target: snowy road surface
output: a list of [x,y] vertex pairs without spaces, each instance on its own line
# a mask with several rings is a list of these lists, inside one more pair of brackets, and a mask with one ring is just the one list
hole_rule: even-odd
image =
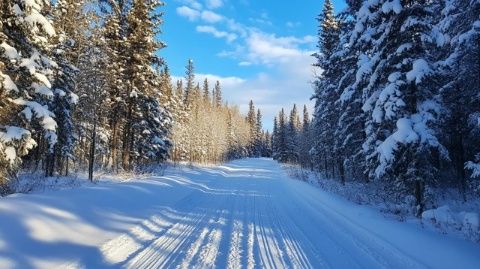
[[356,205],[286,176],[279,165],[269,159],[248,159],[210,168],[170,169],[166,175],[121,184],[101,183],[97,186],[28,195],[16,195],[0,200],[0,268],[245,268],[463,268],[480,268],[480,246],[425,230],[416,225],[387,220],[372,209]]

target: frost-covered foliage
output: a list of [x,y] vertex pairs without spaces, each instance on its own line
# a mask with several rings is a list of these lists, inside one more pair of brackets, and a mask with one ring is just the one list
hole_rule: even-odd
[[98,1],[58,0],[53,7],[48,0],[15,0],[0,2],[0,179],[1,193],[8,192],[7,180],[16,178],[19,168],[36,170],[44,169],[46,176],[68,174],[70,170],[79,171],[88,167],[90,172],[100,167],[131,169],[137,165],[145,165],[150,162],[165,161],[169,156],[171,145],[172,112],[166,108],[167,102],[160,92],[161,79],[155,68],[165,64],[156,52],[165,46],[158,38],[162,22],[161,1]]
[[314,55],[317,59],[316,66],[323,68],[314,82],[314,93],[315,107],[313,123],[313,139],[310,151],[314,168],[328,178],[339,178],[343,184],[347,180],[375,181],[387,184],[397,198],[414,197],[417,217],[428,205],[428,189],[437,186],[458,186],[461,193],[466,193],[467,186],[478,187],[479,164],[478,155],[480,151],[479,128],[480,58],[479,53],[480,27],[479,14],[480,2],[467,0],[426,1],[379,0],[359,1],[352,0],[345,11],[334,17],[331,2],[326,0],[323,12],[319,19],[319,51]]
[[48,57],[48,47],[50,39],[54,37],[56,33],[48,17],[50,6],[49,1],[33,0],[2,1],[0,15],[0,102],[0,185],[15,176],[16,169],[21,162],[21,157],[27,154],[41,140],[46,140],[50,148],[55,144],[57,139],[56,132],[57,125],[53,113],[49,108],[53,95],[51,80],[58,65]]
[[313,130],[311,124],[311,120],[306,106],[304,106],[303,113],[303,118],[301,121],[299,112],[295,104],[287,117],[284,109],[282,109],[274,121],[274,127],[272,141],[272,146],[273,158],[279,162],[291,164],[299,164],[306,168],[312,168],[313,164],[309,153],[312,141]]
[[[468,185],[468,178],[478,176],[477,156],[480,152],[480,78],[480,32],[480,2],[467,0],[447,0],[439,13],[442,17],[437,25],[437,33],[433,37],[440,41],[442,50],[438,64],[438,72],[441,77],[441,95],[445,109],[443,129],[445,134],[443,143],[447,146],[453,164],[452,169],[459,179],[459,185],[464,193]],[[478,180],[472,180],[472,186],[479,186]]]
[[[172,132],[172,139],[173,145],[172,158],[175,162],[182,161],[205,163],[216,163],[237,158],[262,155],[262,148],[268,155],[270,136],[262,131],[260,111],[256,112],[252,101],[247,118],[241,114],[238,107],[224,104],[221,95],[222,88],[220,82],[216,82],[214,88],[210,89],[208,80],[204,80],[202,89],[199,84],[195,82],[194,62],[189,59],[186,69],[184,80],[177,81],[175,93],[170,99],[171,106],[169,110],[174,111],[174,122]],[[173,86],[169,85],[164,91],[171,96]],[[171,79],[168,75],[166,81]]]
[[254,111],[248,123],[237,107],[224,105],[221,86],[218,81],[211,92],[208,80],[204,81],[203,91],[195,80],[193,61],[189,61],[185,90],[180,81],[175,92],[167,65],[158,52],[166,46],[160,39],[163,21],[162,2],[157,0],[101,0],[97,1],[77,0],[14,0],[0,2],[0,194],[8,193],[20,168],[37,173],[41,169],[47,177],[66,175],[89,169],[89,179],[93,181],[93,171],[100,169],[117,172],[137,170],[172,159],[176,161],[213,162],[248,156],[270,155],[271,136],[262,130],[262,116],[260,111]]

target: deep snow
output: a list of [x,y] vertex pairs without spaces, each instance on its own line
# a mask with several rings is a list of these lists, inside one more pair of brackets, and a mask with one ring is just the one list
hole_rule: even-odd
[[147,179],[120,183],[104,182],[94,186],[26,195],[14,195],[0,200],[0,268],[119,268],[251,268],[255,267],[278,268],[480,268],[480,245],[421,229],[418,225],[385,219],[380,213],[367,207],[354,204],[303,182],[289,178],[278,164],[268,159],[246,159],[215,167],[177,168],[168,169],[165,176],[152,176]]

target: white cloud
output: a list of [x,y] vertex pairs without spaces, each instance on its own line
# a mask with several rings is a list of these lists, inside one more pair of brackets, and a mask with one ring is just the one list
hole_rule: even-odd
[[250,66],[253,64],[251,62],[247,61],[243,61],[239,63],[239,66]]
[[253,23],[261,24],[270,26],[273,25],[273,24],[267,12],[262,12],[260,15],[260,16],[253,18],[249,18],[249,21]]
[[222,7],[224,3],[223,2],[222,0],[206,0],[206,4],[208,8],[213,9],[217,8]]
[[197,1],[195,0],[179,0],[179,2],[183,3],[183,4],[188,6],[192,8],[197,10],[201,10],[203,9],[203,5]]
[[[224,77],[211,74],[197,74],[196,77],[198,81],[204,81],[204,79],[208,79],[211,82],[219,81],[223,87],[227,89],[230,88],[239,87],[243,85],[246,81],[247,80],[238,77],[232,76],[230,76]],[[209,83],[212,84],[213,86],[213,83]]]
[[[195,74],[195,82],[198,83],[202,84],[205,79],[206,79],[210,82],[209,83],[212,88],[214,84],[216,81],[219,81],[223,89],[227,90],[230,92],[231,89],[237,89],[242,88],[246,81],[246,80],[238,77],[232,76],[228,76],[224,77],[212,74]],[[172,76],[172,80],[175,84],[177,80],[184,80],[184,77]],[[227,98],[226,101],[231,101],[232,99]]]
[[203,11],[201,15],[202,20],[209,23],[216,23],[221,21],[225,18],[224,17],[214,12],[210,11]]
[[[315,70],[312,66],[315,60],[311,56],[317,38],[309,35],[301,37],[291,36],[281,36],[263,31],[255,27],[238,23],[235,19],[225,17],[212,11],[204,10],[194,17],[210,24],[222,22],[226,30],[209,25],[196,25],[196,31],[210,34],[217,38],[224,38],[229,44],[229,49],[218,53],[218,57],[227,57],[237,61],[239,66],[244,67],[254,65],[264,66],[263,72],[251,77],[240,78],[233,76],[222,77],[210,74],[200,74],[196,76],[200,83],[205,77],[212,81],[220,80],[222,86],[225,100],[239,105],[242,111],[246,112],[248,108],[248,102],[252,99],[256,105],[263,112],[265,127],[271,129],[274,115],[275,117],[281,108],[288,110],[296,103],[300,110],[304,103],[311,109],[314,103],[310,99],[313,92],[311,84]],[[295,22],[285,22],[286,26],[291,28],[300,25]],[[264,13],[259,16],[262,20],[268,21],[268,14]],[[208,1],[205,6],[209,7]]]
[[273,65],[271,64],[288,63],[294,61],[300,57],[309,56],[313,53],[311,51],[301,48],[301,45],[310,44],[312,41],[310,36],[306,36],[302,38],[292,37],[294,36],[278,37],[274,34],[270,34],[256,30],[251,32],[245,41],[245,51],[237,52],[237,57],[246,57],[246,60],[256,64]]
[[288,21],[285,25],[289,28],[295,28],[300,26],[301,24],[300,22],[296,22]]
[[219,38],[224,38],[229,42],[231,42],[238,38],[236,34],[223,31],[219,31],[219,30],[212,26],[209,26],[201,25],[196,27],[196,31],[202,33],[208,33],[213,35],[214,37]]
[[[311,84],[313,71],[311,66],[313,59],[307,56],[302,56],[288,65],[287,64],[281,65],[273,71],[260,73],[252,77],[241,78],[234,76],[220,76],[212,74],[196,74],[196,82],[201,84],[206,77],[210,81],[211,86],[217,79],[221,83],[224,100],[231,104],[237,104],[243,113],[248,112],[248,104],[250,100],[253,100],[257,108],[261,109],[264,119],[264,127],[271,130],[273,125],[273,119],[283,107],[288,111],[296,104],[302,110],[305,103],[312,112],[313,102],[309,100],[313,92]],[[183,79],[180,77],[173,77],[174,80]]]
[[191,8],[187,6],[181,6],[176,9],[177,14],[183,17],[187,18],[191,21],[194,21],[200,17],[201,13],[197,10]]
[[248,37],[246,41],[249,52],[248,56],[250,60],[263,63],[264,64],[270,64],[277,61],[284,61],[289,59],[293,57],[297,57],[301,55],[301,52],[292,45],[292,44],[285,42],[271,34],[267,34],[259,32],[254,32]]
[[309,99],[313,93],[311,82],[316,71],[312,66],[314,59],[311,55],[312,51],[307,48],[314,45],[315,38],[311,36],[300,37],[288,36],[279,36],[253,29],[248,29],[248,34],[243,45],[237,45],[234,50],[221,52],[219,56],[227,57],[240,60],[239,66],[246,66],[254,64],[267,66],[266,71],[250,78],[246,78],[244,83],[235,87],[225,87],[225,96],[240,106],[243,112],[247,112],[249,99],[253,100],[257,107],[261,109],[264,116],[265,127],[271,129],[273,124],[273,119],[283,107],[289,111],[296,103],[300,110],[305,103],[311,111],[314,103]]

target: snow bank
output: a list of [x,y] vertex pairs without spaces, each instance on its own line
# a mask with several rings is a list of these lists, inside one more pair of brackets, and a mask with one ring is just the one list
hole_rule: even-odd
[[429,189],[429,196],[431,201],[427,205],[430,209],[425,211],[419,220],[415,215],[415,198],[410,195],[399,201],[392,193],[388,192],[388,187],[382,181],[366,183],[355,181],[347,181],[344,186],[338,180],[326,179],[323,175],[314,173],[300,168],[296,166],[283,166],[291,177],[307,182],[329,193],[333,193],[343,197],[357,204],[370,206],[383,213],[385,217],[395,219],[402,222],[412,222],[421,225],[427,229],[475,242],[480,243],[480,197],[473,191],[467,194],[467,202],[463,202],[463,198],[459,193],[457,189]]
[[425,211],[422,215],[422,220],[436,226],[441,229],[446,230],[451,230],[453,229],[461,232],[467,237],[471,237],[475,241],[480,241],[480,218],[478,213],[474,212],[453,212],[448,205],[438,207],[438,208]]

